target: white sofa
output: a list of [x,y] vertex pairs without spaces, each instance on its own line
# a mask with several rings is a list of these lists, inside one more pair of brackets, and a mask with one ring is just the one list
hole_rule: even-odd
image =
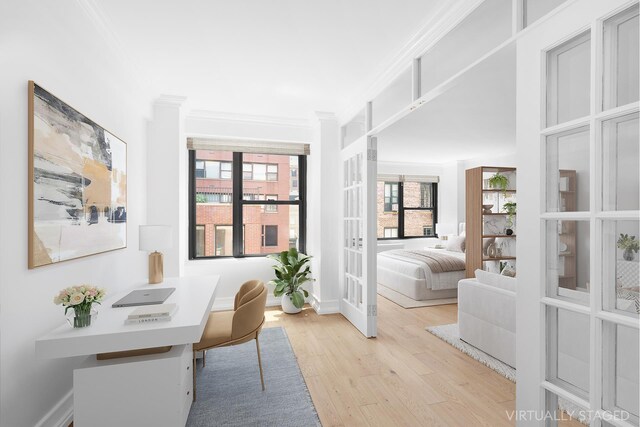
[[[471,345],[515,368],[516,364],[516,279],[476,269],[476,278],[461,280],[458,285],[458,315],[460,338]],[[558,378],[586,390],[589,385],[589,317],[566,310],[560,310],[558,314],[558,359],[557,374]],[[615,386],[618,405],[634,413],[639,412],[639,381],[640,375],[638,363],[639,342],[640,338],[637,330],[627,327],[618,327],[615,348],[608,348],[615,352],[617,365]],[[582,299],[586,304],[589,300],[589,293],[565,289],[561,289],[561,294],[574,300]]]
[[460,280],[458,284],[458,316],[460,339],[515,368],[516,352],[516,279],[479,270],[476,270],[476,278]]

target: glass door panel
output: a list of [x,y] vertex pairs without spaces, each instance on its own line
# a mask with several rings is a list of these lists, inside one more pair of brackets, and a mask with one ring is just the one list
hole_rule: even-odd
[[603,210],[640,210],[640,176],[638,172],[640,168],[640,153],[638,113],[634,113],[602,122],[602,138],[603,150],[602,161],[603,177],[602,181],[603,189]]
[[560,45],[547,53],[547,127],[555,125],[589,115],[590,108],[590,33],[586,32]]
[[605,21],[604,26],[604,78],[603,109],[615,108],[633,102],[638,101],[640,92],[639,87],[639,52],[640,46],[638,4],[620,13]]

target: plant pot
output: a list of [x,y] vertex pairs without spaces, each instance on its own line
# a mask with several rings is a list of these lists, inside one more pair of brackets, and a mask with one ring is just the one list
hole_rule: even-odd
[[623,253],[623,259],[627,261],[633,261],[635,258],[635,254],[633,250],[631,249],[625,249]]
[[293,303],[290,296],[291,295],[286,295],[283,295],[281,301],[282,311],[288,314],[295,314],[300,313],[302,309],[301,308],[297,308]]
[[77,311],[73,310],[68,312],[66,316],[68,323],[74,328],[81,328],[90,326],[92,321],[97,317],[97,310],[93,309],[89,311]]

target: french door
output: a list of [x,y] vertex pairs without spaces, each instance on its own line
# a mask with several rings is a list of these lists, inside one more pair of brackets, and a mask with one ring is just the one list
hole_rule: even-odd
[[377,154],[376,138],[364,136],[341,150],[342,211],[340,269],[340,312],[358,329],[367,337],[375,337],[377,333],[376,270],[376,197]]
[[521,414],[518,425],[555,425],[570,416],[592,426],[639,426],[640,265],[634,241],[640,239],[639,69],[638,2],[618,0],[577,0],[518,39],[518,101],[517,124],[519,191],[519,221],[532,225],[519,232],[518,251],[525,259],[519,270],[518,297],[517,410],[534,412]]

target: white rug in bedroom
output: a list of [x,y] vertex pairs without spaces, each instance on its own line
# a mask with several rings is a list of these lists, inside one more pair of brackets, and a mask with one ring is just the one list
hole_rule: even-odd
[[457,298],[449,298],[429,300],[420,301],[414,300],[398,292],[379,284],[377,286],[377,293],[383,297],[397,304],[406,309],[411,308],[426,307],[431,306],[451,304],[457,304]]

